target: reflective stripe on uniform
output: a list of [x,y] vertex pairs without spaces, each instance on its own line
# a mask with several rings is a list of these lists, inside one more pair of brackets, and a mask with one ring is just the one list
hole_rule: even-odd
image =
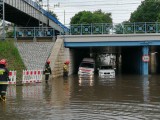
[[0,81],[0,84],[8,84],[8,81]]
[[45,73],[45,75],[50,75],[50,73]]
[[6,93],[6,91],[1,91],[1,93]]

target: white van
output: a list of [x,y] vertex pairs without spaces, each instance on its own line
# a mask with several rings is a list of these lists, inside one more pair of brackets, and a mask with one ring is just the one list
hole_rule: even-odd
[[78,75],[81,77],[93,77],[95,70],[95,62],[93,58],[84,58],[80,64],[78,72]]

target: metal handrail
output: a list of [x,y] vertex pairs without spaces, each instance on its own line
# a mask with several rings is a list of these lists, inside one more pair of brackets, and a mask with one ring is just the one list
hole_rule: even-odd
[[[160,22],[137,22],[133,23],[121,23],[117,24],[113,23],[101,23],[83,24],[71,24],[69,27],[68,26],[70,35],[84,35],[101,34],[143,34],[156,33],[156,34],[160,33]],[[54,31],[54,29],[50,27],[16,27],[15,32],[16,37],[51,37],[55,36]]]
[[53,28],[49,27],[16,27],[15,30],[15,38],[20,37],[34,37],[32,38],[39,37],[54,37],[55,36],[55,32]]
[[99,23],[83,24],[71,24],[70,27],[70,35],[82,35],[99,34],[138,34],[155,33],[160,33],[160,22],[135,22],[133,23],[121,23],[117,24],[113,23]]

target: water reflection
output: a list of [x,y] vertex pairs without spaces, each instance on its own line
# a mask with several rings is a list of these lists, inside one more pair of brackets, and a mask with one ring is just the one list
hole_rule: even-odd
[[107,86],[111,86],[115,85],[115,83],[116,79],[114,78],[98,78],[98,85]]
[[35,84],[37,85],[34,84],[32,85],[27,85],[22,87],[22,96],[25,101],[25,99],[29,99],[32,100],[30,99],[37,100],[44,98],[43,97],[42,89],[42,85],[40,84]]
[[78,77],[79,82],[79,86],[93,86],[94,84],[94,77]]
[[14,85],[10,85],[12,86],[8,86],[7,91],[7,96],[14,98],[16,98],[16,86]]
[[142,80],[144,81],[142,81],[143,89],[143,94],[144,98],[143,96],[144,100],[143,98],[144,102],[149,102],[150,101],[149,98],[149,77],[151,76],[144,76]]
[[159,108],[160,110],[160,85],[159,76],[118,76],[114,79],[110,79],[106,78],[102,79],[96,76],[92,79],[79,79],[77,75],[66,78],[61,77],[52,80],[47,83],[42,83],[30,85],[20,86],[9,86],[7,93],[7,103],[0,103],[0,119],[14,120],[21,119],[35,119],[42,120],[46,119],[50,120],[57,120],[90,119],[94,120],[101,119],[113,119],[117,120],[122,119],[148,119],[146,120],[155,119],[160,119]]

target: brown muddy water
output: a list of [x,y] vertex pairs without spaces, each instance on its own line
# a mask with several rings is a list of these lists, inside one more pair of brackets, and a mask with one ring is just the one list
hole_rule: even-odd
[[116,79],[101,79],[96,76],[92,79],[79,79],[76,75],[65,78],[58,78],[50,80],[48,84],[44,84],[46,82],[29,85],[23,86],[9,86],[7,92],[7,102],[0,102],[0,120],[160,120],[160,76],[132,76],[117,76]]

